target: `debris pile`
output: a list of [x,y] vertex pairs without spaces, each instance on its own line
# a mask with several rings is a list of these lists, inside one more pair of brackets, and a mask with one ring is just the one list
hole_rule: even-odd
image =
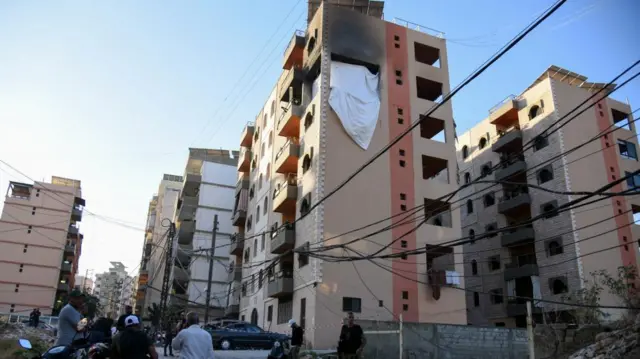
[[595,343],[581,349],[570,356],[569,359],[620,359],[635,358],[640,350],[640,313],[633,323],[624,328],[612,331],[599,333],[595,338]]

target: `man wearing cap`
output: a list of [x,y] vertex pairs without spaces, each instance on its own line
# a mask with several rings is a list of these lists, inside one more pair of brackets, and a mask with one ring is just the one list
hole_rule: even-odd
[[69,302],[61,310],[58,316],[58,326],[57,339],[55,344],[56,346],[63,345],[71,345],[78,332],[78,324],[82,319],[81,311],[84,304],[84,294],[80,291],[74,288],[69,295]]
[[303,338],[304,332],[303,328],[298,325],[297,324],[294,319],[289,320],[289,325],[292,330],[290,355],[291,359],[299,359],[299,353],[303,342]]
[[117,323],[116,328],[120,331],[124,330],[125,326],[125,319],[130,316],[133,315],[133,310],[132,306],[128,305],[126,306],[125,307],[125,314],[121,315],[118,319]]
[[116,334],[113,339],[111,358],[126,359],[143,359],[147,358],[147,354],[151,359],[157,359],[158,357],[154,344],[149,338],[144,331],[140,330],[140,322],[137,316],[133,315],[129,315],[123,320],[124,324],[124,330]]

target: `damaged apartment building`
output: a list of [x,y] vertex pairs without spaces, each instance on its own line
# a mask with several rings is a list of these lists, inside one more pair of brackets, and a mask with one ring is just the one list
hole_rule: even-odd
[[[502,182],[473,184],[460,192],[462,212],[462,234],[476,241],[464,247],[465,278],[469,324],[520,327],[526,326],[526,298],[533,298],[533,318],[539,323],[543,312],[571,322],[573,308],[565,305],[541,302],[535,299],[563,302],[566,296],[586,286],[593,271],[603,269],[615,276],[619,266],[638,266],[638,243],[640,231],[632,216],[640,211],[640,201],[638,197],[613,197],[567,211],[556,211],[557,207],[579,197],[551,193],[529,186],[536,185],[555,191],[593,191],[639,169],[636,130],[629,105],[610,98],[607,94],[616,86],[590,82],[583,76],[552,65],[518,96],[511,96],[491,109],[488,117],[458,138],[459,182],[467,185],[478,178]],[[604,91],[578,110],[583,109],[597,100],[596,104],[556,131],[545,130],[599,90]],[[640,177],[635,176],[609,190],[617,192],[640,186]],[[620,305],[610,293],[602,291],[600,305]],[[606,318],[615,319],[621,313],[608,309]],[[566,152],[594,138],[598,139],[572,152]],[[513,226],[507,231],[491,234],[491,232],[507,226]],[[530,223],[530,219],[543,214],[542,219]],[[580,112],[576,111],[561,122],[567,121]],[[599,134],[612,129],[616,130],[598,138]]]
[[[410,234],[403,236],[413,225],[401,225],[349,246],[363,253],[372,253],[383,248],[382,255],[416,249],[435,249],[439,243],[460,237],[460,217],[458,209],[434,199],[456,190],[456,154],[451,102],[445,103],[431,117],[423,117],[419,130],[413,131],[332,197],[311,210],[323,197],[431,108],[450,90],[445,39],[415,29],[420,27],[408,22],[389,22],[382,19],[383,1],[355,1],[343,6],[336,1],[309,1],[308,29],[294,34],[284,53],[282,74],[255,121],[247,124],[241,135],[235,203],[231,221],[237,229],[231,240],[227,314],[256,324],[267,330],[286,331],[288,320],[294,318],[306,331],[305,338],[315,347],[335,345],[337,329],[349,310],[363,319],[397,320],[401,314],[406,321],[467,324],[465,293],[462,289],[462,247],[452,251],[430,250],[431,255],[401,257],[385,261],[386,270],[366,261],[333,263],[291,251],[320,249],[324,246],[346,243],[383,226],[397,223],[405,216],[397,216],[369,229],[341,235],[356,228],[405,212],[410,218],[421,219],[425,209],[429,212],[428,221]],[[346,255],[341,251],[328,251],[333,255]]]

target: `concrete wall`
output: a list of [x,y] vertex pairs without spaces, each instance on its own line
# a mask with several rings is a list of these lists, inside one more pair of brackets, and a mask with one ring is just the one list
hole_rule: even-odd
[[[409,359],[464,358],[484,359],[505,358],[505,359],[527,358],[527,335],[525,330],[440,324],[416,323],[403,323],[403,358]],[[366,333],[367,343],[364,354],[365,358],[397,358],[399,351],[399,341],[398,334],[374,334],[375,331],[399,330],[399,322],[390,322],[358,320],[357,322]]]

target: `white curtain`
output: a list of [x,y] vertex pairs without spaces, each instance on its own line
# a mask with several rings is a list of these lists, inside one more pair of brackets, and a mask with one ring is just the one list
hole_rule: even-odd
[[533,286],[533,292],[534,306],[539,307],[543,307],[543,302],[539,301],[543,298],[542,297],[540,285],[540,280],[539,276],[531,276],[532,288]]
[[515,292],[515,280],[513,279],[508,281],[507,282],[507,295],[508,299],[515,297],[516,293]]
[[380,110],[380,98],[378,90],[379,80],[379,74],[373,75],[366,67],[332,61],[331,66],[330,85],[331,89],[329,103],[339,118],[347,134],[363,149],[367,149],[374,133]]

